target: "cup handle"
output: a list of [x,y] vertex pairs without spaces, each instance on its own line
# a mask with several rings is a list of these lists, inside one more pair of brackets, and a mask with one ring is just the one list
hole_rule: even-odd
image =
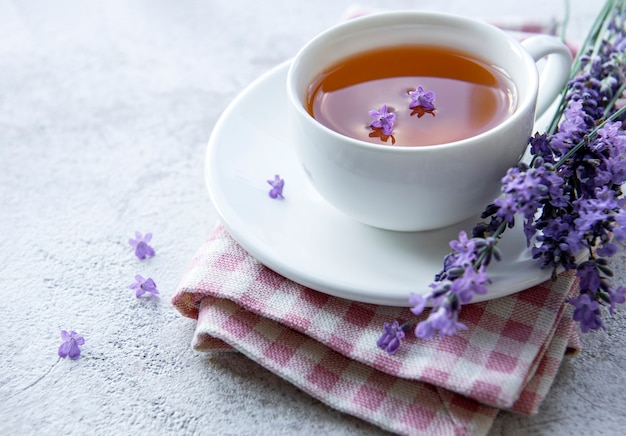
[[562,91],[569,78],[573,60],[570,50],[556,37],[547,35],[535,35],[522,41],[521,44],[536,62],[544,58],[547,60],[540,74],[538,94],[536,108],[535,119],[538,119],[552,104],[556,98]]

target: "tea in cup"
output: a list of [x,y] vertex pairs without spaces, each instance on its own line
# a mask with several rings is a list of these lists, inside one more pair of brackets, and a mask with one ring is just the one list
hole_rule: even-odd
[[[545,35],[534,36],[520,43],[501,30],[484,22],[450,14],[414,11],[400,11],[371,15],[342,23],[320,34],[302,48],[291,63],[287,78],[288,110],[292,139],[299,161],[316,191],[335,208],[358,221],[379,228],[401,231],[431,230],[457,223],[477,214],[498,195],[501,179],[507,169],[517,163],[526,149],[535,119],[551,105],[568,80],[572,59],[569,49],[556,38]],[[540,75],[536,63],[545,58],[545,64]]]
[[[508,76],[494,67],[452,49],[428,46],[407,45],[388,47],[363,52],[342,60],[319,75],[310,86],[307,96],[307,112],[323,125],[341,134],[375,144],[392,144],[398,146],[414,146],[433,145],[452,142],[482,133],[498,125],[512,113],[516,106],[515,87]],[[364,121],[368,119],[364,108],[380,107],[383,103],[395,114],[393,134],[386,140],[375,134]],[[420,105],[410,108],[410,94],[416,91],[416,83],[424,89],[437,91],[433,97],[427,109]]]

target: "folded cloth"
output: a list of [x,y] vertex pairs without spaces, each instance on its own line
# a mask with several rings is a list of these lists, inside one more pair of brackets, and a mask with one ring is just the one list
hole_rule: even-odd
[[326,295],[290,281],[259,263],[234,241],[222,225],[218,225],[195,256],[173,299],[174,306],[185,316],[198,319],[192,345],[198,351],[229,351],[237,350],[331,407],[370,422],[386,430],[401,434],[486,434],[500,409],[529,415],[537,412],[551,385],[566,352],[579,349],[577,332],[571,317],[571,306],[565,302],[576,289],[576,278],[569,274],[510,296],[465,306],[458,319],[469,327],[455,336],[422,341],[409,334],[396,354],[390,355],[375,346],[384,322],[424,319],[427,313],[417,318],[406,308],[366,304]]

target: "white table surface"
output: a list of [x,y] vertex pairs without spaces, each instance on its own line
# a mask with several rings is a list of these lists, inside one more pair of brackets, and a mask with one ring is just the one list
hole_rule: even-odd
[[[183,0],[178,1],[0,0],[0,434],[50,435],[55,434],[378,434],[380,429],[332,410],[240,355],[209,358],[190,349],[194,322],[179,315],[170,302],[184,269],[218,218],[204,187],[203,155],[214,124],[229,102],[256,77],[290,57],[312,36],[338,21],[353,2],[346,0],[287,1]],[[582,354],[565,363],[539,414],[530,418],[502,412],[491,434],[618,434],[626,425],[623,408],[626,403],[626,309],[606,321],[607,330],[584,336]],[[460,1],[423,0],[419,1],[364,1],[360,6],[438,10],[483,17],[509,16],[564,19],[564,2],[539,0],[514,1],[490,0]],[[581,41],[603,2],[572,0],[568,38]],[[57,359],[60,329],[77,329],[86,339],[79,361]],[[136,230],[153,232],[157,256],[143,263],[137,261],[126,241]],[[161,292],[160,300],[138,300],[128,288],[137,272],[154,278]],[[620,281],[626,282],[624,249],[613,261]]]

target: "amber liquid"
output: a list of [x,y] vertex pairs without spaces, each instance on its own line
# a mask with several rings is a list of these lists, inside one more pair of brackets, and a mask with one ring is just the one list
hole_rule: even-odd
[[[471,137],[486,131],[501,123],[514,111],[516,103],[514,86],[508,77],[496,68],[471,58],[465,54],[442,48],[418,46],[406,46],[380,49],[355,55],[333,66],[317,77],[310,86],[307,98],[307,110],[316,119],[329,128],[345,135],[373,143],[391,145],[391,140],[384,141],[378,136],[371,137],[369,109],[379,110],[384,103],[397,113],[393,133],[396,146],[420,146],[447,143]],[[411,100],[407,91],[416,89],[419,85],[436,94],[434,114],[425,113],[419,118],[408,106]]]

